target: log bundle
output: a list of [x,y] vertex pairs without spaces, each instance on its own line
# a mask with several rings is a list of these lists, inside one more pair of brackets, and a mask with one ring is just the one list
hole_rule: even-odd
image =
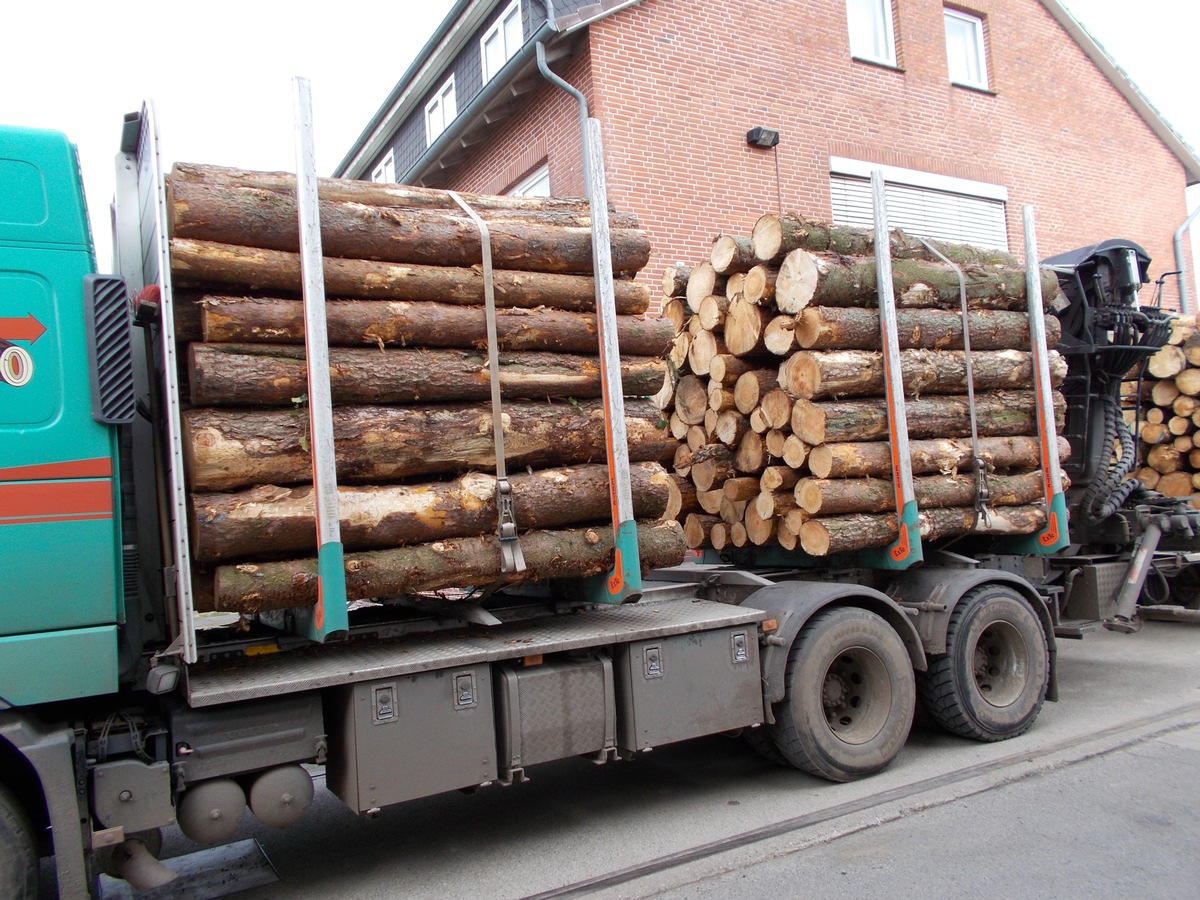
[[[586,577],[606,571],[614,564],[589,210],[583,201],[463,195],[490,230],[506,461],[526,571],[501,572],[482,251],[479,228],[445,191],[325,179],[319,183],[339,508],[350,599],[381,599],[455,588],[489,587],[532,579]],[[253,612],[311,605],[316,597],[316,547],[299,250],[294,176],[179,164],[169,178],[167,216],[184,407],[181,418],[193,564],[213,590],[196,599],[197,609]],[[644,318],[650,292],[632,279],[649,259],[649,242],[633,217],[609,212],[623,386],[639,544],[644,567],[678,564],[685,554],[684,509],[697,509],[694,491],[665,471],[680,447],[647,397],[663,384],[675,330],[668,320]]]
[[[669,373],[655,399],[683,447],[674,459],[675,475],[692,480],[699,509],[684,521],[689,548],[777,546],[818,556],[887,547],[898,533],[872,232],[768,213],[758,220],[751,236],[719,235],[707,260],[671,266],[662,278],[664,316],[676,330]],[[966,317],[978,433],[978,461],[973,448],[958,273],[918,240],[897,231],[890,236],[904,395],[921,535],[929,542],[969,534],[1031,534],[1045,525],[1045,495],[1035,401],[1025,271],[1008,253],[960,245],[935,243],[936,250],[962,268],[969,312]],[[990,499],[987,516],[977,515],[977,465],[985,468]],[[1048,364],[1055,389],[1066,376],[1065,360],[1051,351]],[[1047,308],[1059,291],[1054,273],[1043,271],[1041,289]],[[1061,332],[1057,318],[1044,316],[1048,346],[1056,346]],[[1062,394],[1054,390],[1055,417],[1061,430],[1066,412]],[[1070,446],[1060,438],[1058,452],[1065,459]]]
[[1139,467],[1133,475],[1148,488],[1169,496],[1189,499],[1193,507],[1200,508],[1200,333],[1195,316],[1182,316],[1174,320],[1169,343],[1148,360],[1141,380],[1125,382],[1123,386],[1127,422],[1137,433]]

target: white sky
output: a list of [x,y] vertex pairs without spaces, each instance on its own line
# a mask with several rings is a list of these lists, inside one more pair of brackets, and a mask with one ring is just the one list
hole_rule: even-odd
[[[113,167],[123,114],[139,109],[144,97],[155,100],[167,165],[176,160],[272,170],[294,170],[292,76],[304,75],[312,81],[318,173],[330,174],[452,5],[453,0],[404,0],[399,4],[341,0],[319,15],[293,13],[300,8],[254,0],[209,0],[204,4],[133,0],[119,5],[70,0],[56,3],[5,3],[5,48],[0,57],[0,123],[62,129],[79,148],[101,269],[109,267],[107,208],[113,192]],[[1118,62],[1191,146],[1200,150],[1200,64],[1195,53],[1195,36],[1200,33],[1200,2],[1188,0],[1065,0],[1066,5]],[[1189,209],[1200,205],[1200,187],[1189,191]],[[1155,271],[1171,268],[1169,260],[1155,260]]]

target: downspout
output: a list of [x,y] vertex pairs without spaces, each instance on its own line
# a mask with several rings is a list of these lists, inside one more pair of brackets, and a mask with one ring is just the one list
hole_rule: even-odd
[[1179,227],[1174,234],[1174,249],[1175,267],[1180,272],[1179,279],[1180,311],[1183,315],[1191,314],[1188,292],[1188,284],[1189,274],[1187,270],[1185,254],[1183,248],[1183,237],[1194,221],[1200,214],[1200,204]]

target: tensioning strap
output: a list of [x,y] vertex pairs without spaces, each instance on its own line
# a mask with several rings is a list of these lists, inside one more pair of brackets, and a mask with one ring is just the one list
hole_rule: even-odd
[[476,225],[480,233],[485,304],[494,442],[496,459],[496,499],[498,514],[498,536],[501,553],[501,572],[506,573],[525,571],[526,565],[518,537],[512,498],[512,487],[507,478],[499,374],[497,326],[489,229],[484,221],[457,192],[448,191],[449,196],[463,209]]

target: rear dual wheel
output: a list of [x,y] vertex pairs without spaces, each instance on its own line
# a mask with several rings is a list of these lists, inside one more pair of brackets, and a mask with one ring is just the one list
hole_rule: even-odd
[[804,627],[790,652],[786,672],[787,695],[770,730],[774,745],[791,765],[832,781],[844,782],[875,774],[889,764],[907,740],[915,705],[914,677],[909,655],[899,635],[878,615],[860,608],[840,607],[821,611]]
[[1020,735],[1031,727],[1044,702],[1049,680],[1049,655],[1046,634],[1029,601],[1010,586],[994,584],[977,587],[963,596],[952,614],[947,633],[947,653],[930,657],[928,671],[918,674],[917,685],[922,704],[931,717],[948,732],[982,741],[995,742]]

